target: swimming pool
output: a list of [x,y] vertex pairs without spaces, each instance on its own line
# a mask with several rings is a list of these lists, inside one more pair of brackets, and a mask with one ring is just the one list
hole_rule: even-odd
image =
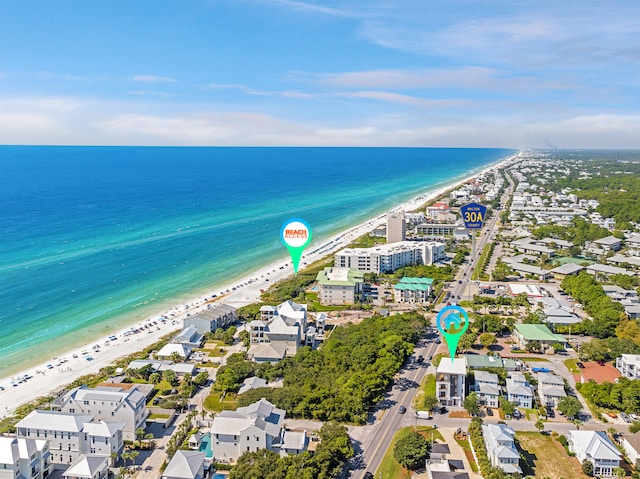
[[217,473],[211,476],[211,479],[227,479],[227,476],[225,474],[221,474]]
[[[211,445],[211,439],[210,434],[204,434],[201,439],[201,442],[199,447],[199,451],[205,452],[205,457],[211,459],[213,456]],[[224,479],[224,476],[214,475],[211,479]]]

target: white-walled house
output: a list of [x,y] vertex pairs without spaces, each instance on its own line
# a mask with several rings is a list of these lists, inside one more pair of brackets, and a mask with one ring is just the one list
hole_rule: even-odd
[[446,406],[461,406],[465,395],[466,369],[466,362],[464,358],[454,358],[453,362],[448,356],[441,359],[436,371],[436,389],[437,397],[441,405]]
[[5,479],[42,479],[50,474],[51,466],[50,455],[48,441],[43,439],[29,439],[4,436],[0,436],[0,478]]
[[62,412],[94,415],[96,420],[125,422],[124,433],[124,440],[136,440],[135,429],[145,428],[145,422],[149,414],[146,405],[146,395],[135,386],[127,389],[121,387],[99,386],[93,389],[82,386],[69,391],[60,401],[60,408]]
[[556,407],[559,400],[567,396],[564,387],[564,381],[561,377],[548,373],[538,373],[538,391],[540,402],[543,406]]
[[277,408],[264,398],[259,401],[246,407],[240,407],[235,411],[222,411],[214,419],[211,426],[211,434],[212,448],[215,460],[223,462],[233,462],[245,452],[266,449],[274,450],[279,449],[282,427],[286,411]]
[[624,450],[630,462],[635,465],[640,458],[640,433],[633,434],[624,434],[620,443]]
[[507,399],[518,407],[529,408],[533,408],[533,391],[522,373],[511,373],[506,381]]
[[620,460],[622,455],[603,431],[597,431],[571,430],[568,435],[569,450],[575,453],[578,460],[581,463],[587,460],[593,464],[593,475],[596,477],[610,477],[614,475],[614,469],[620,466]]
[[254,320],[249,323],[250,345],[248,356],[256,362],[277,361],[287,356],[294,356],[300,347],[304,344],[305,334],[308,328],[307,317],[307,304],[298,304],[292,301],[287,301],[277,306],[262,306],[261,311],[261,320]]
[[109,458],[113,452],[119,453],[124,447],[123,432],[124,423],[112,421],[94,421],[94,415],[51,411],[35,410],[16,424],[16,436],[20,438],[49,441],[49,447],[51,462],[58,464],[71,464],[84,455],[99,455]]
[[482,425],[483,438],[485,443],[487,454],[492,466],[498,467],[508,474],[513,473],[523,473],[519,466],[520,455],[517,450],[514,439],[514,431],[503,424],[489,424],[487,425]]
[[480,370],[474,371],[475,388],[478,398],[479,404],[491,407],[498,407],[498,404],[500,393],[498,377],[496,374]]

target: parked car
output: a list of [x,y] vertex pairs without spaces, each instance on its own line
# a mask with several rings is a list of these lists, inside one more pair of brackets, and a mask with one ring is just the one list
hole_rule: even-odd
[[598,360],[597,363],[601,366],[605,366],[606,363],[604,361],[600,360]]
[[607,412],[607,414],[609,417],[614,419],[618,417],[618,415],[616,413],[612,412]]
[[422,363],[424,361],[424,357],[421,355],[419,355],[417,359],[418,364],[419,363]]
[[621,411],[620,416],[624,421],[626,423],[630,423],[631,421],[630,417],[624,412],[622,412]]
[[486,414],[489,416],[493,416],[493,412],[491,408],[489,407],[487,407],[486,410]]
[[439,409],[439,413],[442,414],[446,414],[448,411],[446,407],[442,407]]
[[585,367],[583,363],[582,362],[578,362],[576,363],[577,367],[578,367],[582,369],[586,368]]

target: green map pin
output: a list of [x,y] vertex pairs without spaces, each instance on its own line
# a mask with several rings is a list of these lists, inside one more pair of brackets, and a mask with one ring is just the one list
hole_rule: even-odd
[[436,326],[441,333],[448,347],[452,361],[454,359],[458,344],[462,336],[468,328],[469,324],[469,320],[468,315],[464,309],[456,305],[451,305],[444,308],[439,312],[436,318]]
[[295,276],[297,275],[299,263],[304,249],[310,242],[312,238],[312,234],[311,229],[307,222],[298,218],[294,218],[285,222],[281,229],[281,239],[289,251],[292,261]]

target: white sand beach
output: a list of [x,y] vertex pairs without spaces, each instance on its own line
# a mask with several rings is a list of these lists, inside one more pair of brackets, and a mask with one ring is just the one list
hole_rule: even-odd
[[[182,327],[184,317],[205,309],[210,304],[212,296],[216,295],[215,300],[236,307],[259,302],[262,290],[268,289],[271,284],[291,275],[293,271],[290,258],[283,259],[248,275],[240,280],[222,287],[213,287],[209,293],[189,303],[179,305],[136,323],[131,326],[54,358],[48,358],[38,366],[29,368],[11,377],[0,378],[0,385],[5,389],[0,391],[0,417],[10,415],[18,406],[57,390],[84,375],[98,372],[100,368],[110,365],[117,359],[143,349],[170,333],[179,331]],[[319,245],[311,244],[301,260],[300,269],[341,249],[355,239],[371,231],[385,220],[384,214],[338,234],[334,238]],[[411,211],[440,196],[455,185],[464,183],[481,173],[477,173],[460,181],[442,188],[424,193],[399,206],[395,210]],[[500,167],[510,162],[514,156],[486,168],[483,173]]]

